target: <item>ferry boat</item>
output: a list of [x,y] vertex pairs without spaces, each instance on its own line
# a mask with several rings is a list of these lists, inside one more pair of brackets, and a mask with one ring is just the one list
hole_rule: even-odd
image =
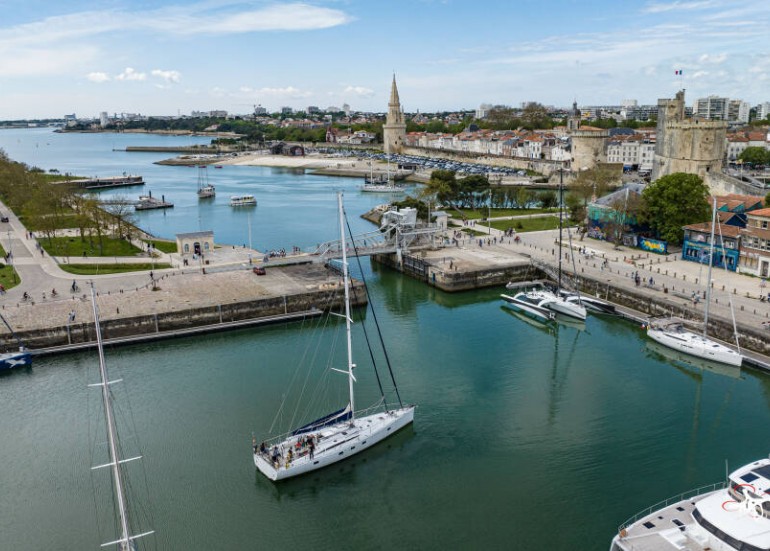
[[731,473],[727,482],[720,482],[673,497],[649,508],[622,524],[612,542],[610,551],[680,551],[726,551],[731,550],[754,551],[770,551],[770,458],[748,464]]
[[239,195],[231,196],[230,201],[230,206],[257,206],[257,199],[252,195],[248,194],[246,195]]

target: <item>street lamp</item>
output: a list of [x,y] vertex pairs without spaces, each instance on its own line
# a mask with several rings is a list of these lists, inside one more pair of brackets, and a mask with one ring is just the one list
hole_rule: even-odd
[[488,235],[491,235],[491,207],[492,193],[492,189],[490,185],[489,191],[488,212],[488,216],[487,220],[488,224]]
[[13,260],[12,249],[11,232],[9,229],[7,233],[8,235],[8,244],[9,248],[8,255],[8,263],[11,264]]

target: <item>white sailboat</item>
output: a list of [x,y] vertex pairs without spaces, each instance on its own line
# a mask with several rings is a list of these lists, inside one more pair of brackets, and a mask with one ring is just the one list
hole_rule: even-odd
[[104,409],[109,455],[109,462],[92,468],[94,470],[108,467],[111,469],[114,498],[118,515],[118,523],[121,533],[118,539],[102,544],[101,547],[117,546],[118,551],[135,551],[135,540],[154,533],[153,531],[135,534],[130,531],[129,512],[125,492],[124,475],[122,471],[122,464],[142,458],[136,457],[121,460],[119,455],[117,433],[111,398],[110,385],[120,382],[120,380],[109,381],[104,355],[103,344],[94,290],[92,286],[91,295],[99,360],[100,382],[88,386],[100,387]]
[[701,358],[722,363],[733,366],[741,366],[743,357],[739,352],[725,345],[715,341],[707,336],[710,301],[711,297],[711,279],[714,251],[714,237],[716,221],[716,199],[714,199],[707,284],[703,331],[702,335],[695,333],[686,328],[683,320],[675,317],[651,319],[647,326],[647,333],[650,338],[659,343],[670,348]]
[[344,292],[347,354],[347,369],[330,368],[334,371],[347,375],[349,398],[348,404],[340,409],[293,430],[288,433],[263,442],[258,445],[253,439],[253,457],[256,468],[269,479],[275,481],[290,478],[322,468],[352,456],[374,445],[413,422],[415,405],[404,406],[399,399],[399,408],[389,408],[385,403],[363,411],[355,412],[354,387],[356,380],[353,371],[356,365],[353,361],[352,348],[350,298],[350,282],[347,258],[343,204],[341,192],[338,197],[339,208]]
[[401,193],[404,191],[402,187],[395,183],[395,179],[391,176],[390,167],[390,160],[388,155],[387,160],[387,170],[386,175],[378,175],[376,178],[373,173],[373,165],[370,161],[370,175],[365,177],[365,182],[362,187],[362,191],[380,193]]
[[211,185],[208,180],[207,167],[206,165],[200,165],[198,168],[198,173],[197,194],[200,199],[211,198],[215,196],[215,186]]

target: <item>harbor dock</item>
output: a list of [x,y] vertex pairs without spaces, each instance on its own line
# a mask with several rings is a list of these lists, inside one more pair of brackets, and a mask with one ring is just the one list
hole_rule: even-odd
[[73,185],[83,189],[93,190],[145,185],[142,175],[125,175],[123,176],[115,176],[111,177],[68,180],[57,182],[54,184],[63,185]]

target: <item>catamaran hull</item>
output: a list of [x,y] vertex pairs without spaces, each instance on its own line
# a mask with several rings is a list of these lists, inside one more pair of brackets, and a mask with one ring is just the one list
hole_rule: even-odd
[[690,332],[680,332],[673,334],[667,331],[652,328],[648,327],[647,332],[648,336],[653,340],[667,347],[696,357],[737,367],[741,366],[743,358],[740,354],[733,350],[712,340]]
[[[268,478],[274,481],[295,477],[320,469],[348,458],[375,445],[413,422],[414,406],[408,406],[401,409],[369,415],[355,419],[353,428],[347,423],[319,430],[316,434],[321,436],[312,459],[306,454],[287,462],[284,455],[279,460],[277,468],[270,458],[270,452],[263,454],[257,451],[254,455],[255,466]],[[297,437],[292,437],[289,441],[295,441]]]

